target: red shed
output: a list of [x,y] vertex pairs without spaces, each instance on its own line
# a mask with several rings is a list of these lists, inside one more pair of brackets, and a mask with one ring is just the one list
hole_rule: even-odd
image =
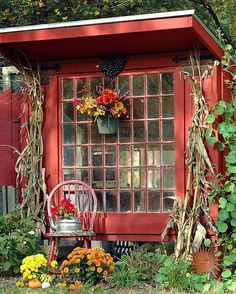
[[[186,182],[185,151],[189,123],[192,113],[191,99],[188,86],[180,74],[184,66],[188,66],[189,50],[199,49],[202,62],[212,65],[212,70],[205,80],[204,89],[209,105],[215,104],[224,94],[222,70],[213,66],[214,59],[221,59],[223,51],[216,39],[195,14],[193,10],[183,11],[70,22],[0,29],[0,52],[14,64],[16,60],[16,52],[24,53],[33,68],[39,62],[45,81],[45,107],[44,138],[45,147],[44,162],[48,191],[64,179],[74,178],[87,181],[94,189],[98,198],[99,210],[95,226],[97,240],[123,240],[158,241],[165,225],[172,204],[168,196],[177,195],[184,198]],[[97,67],[103,60],[116,56],[123,57],[127,61],[121,73],[113,81],[119,89],[126,85],[129,91],[129,119],[121,120],[118,133],[114,135],[102,135],[98,133],[97,126],[87,118],[76,112],[76,102],[83,91],[92,90],[99,85],[107,85],[111,82]],[[211,155],[218,170],[221,162],[219,152],[211,150]],[[4,173],[3,166],[0,173]]]

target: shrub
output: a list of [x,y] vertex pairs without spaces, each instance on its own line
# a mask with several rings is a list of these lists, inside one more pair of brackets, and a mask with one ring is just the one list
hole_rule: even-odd
[[26,256],[39,251],[38,241],[39,239],[35,234],[35,224],[34,220],[30,217],[28,217],[21,219],[20,213],[17,211],[15,211],[10,214],[0,217],[0,271],[4,272],[17,273],[19,272],[21,261]]
[[72,289],[77,288],[81,288],[82,285],[89,286],[95,285],[100,282],[103,278],[113,272],[114,268],[114,264],[113,259],[110,254],[105,252],[102,248],[94,248],[90,249],[77,247],[68,255],[67,260],[64,260],[60,268],[61,272],[61,276],[65,283]]

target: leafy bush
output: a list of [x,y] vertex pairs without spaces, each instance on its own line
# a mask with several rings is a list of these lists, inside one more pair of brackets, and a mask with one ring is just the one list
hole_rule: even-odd
[[160,257],[158,253],[149,252],[144,249],[138,249],[134,251],[129,255],[123,255],[120,260],[116,262],[115,270],[112,276],[107,279],[108,282],[114,286],[119,287],[130,287],[134,285],[139,282],[153,282],[156,273],[159,268],[159,259]]
[[35,224],[34,220],[30,217],[28,217],[21,219],[20,213],[17,211],[15,211],[10,214],[0,217],[0,272],[18,273],[20,269],[21,262],[23,258],[39,251],[38,238],[35,234]]
[[77,247],[68,255],[67,260],[64,260],[60,268],[61,272],[61,276],[64,282],[72,289],[81,288],[83,285],[88,286],[96,285],[98,283],[105,277],[111,273],[114,269],[114,264],[113,259],[110,254],[105,252],[104,249],[98,248],[94,248],[90,249]]
[[176,288],[182,290],[186,290],[190,292],[203,291],[207,282],[207,276],[198,274],[194,272],[192,268],[183,260],[175,261],[173,257],[163,255],[159,257],[160,267],[156,275],[156,282],[169,288]]

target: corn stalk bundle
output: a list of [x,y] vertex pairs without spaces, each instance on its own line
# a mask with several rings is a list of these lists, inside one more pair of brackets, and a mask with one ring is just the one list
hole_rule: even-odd
[[42,136],[43,114],[43,107],[44,97],[40,81],[40,77],[38,72],[34,72],[23,68],[21,69],[22,79],[22,91],[24,95],[22,117],[26,118],[21,128],[21,137],[23,141],[26,136],[25,142],[23,142],[24,148],[20,154],[16,163],[17,183],[21,183],[23,200],[20,207],[23,216],[25,215],[34,217],[36,219],[43,216],[39,214],[41,213],[47,196],[46,191],[44,171],[42,164],[43,156],[43,143]]
[[169,229],[171,228],[177,231],[177,237],[175,249],[175,259],[183,258],[187,261],[191,260],[192,256],[200,247],[204,238],[206,237],[206,231],[205,226],[201,223],[201,219],[215,231],[215,228],[212,224],[210,214],[209,201],[207,195],[211,188],[210,180],[216,177],[213,166],[209,158],[204,142],[204,135],[208,125],[206,119],[209,113],[209,109],[204,96],[203,89],[203,81],[209,71],[205,71],[202,75],[199,58],[197,54],[190,56],[191,69],[191,73],[187,72],[183,72],[183,77],[191,83],[191,95],[193,99],[194,108],[191,122],[188,133],[188,143],[186,149],[187,181],[184,202],[182,202],[180,198],[174,196],[174,206],[166,227],[162,235],[164,237]]

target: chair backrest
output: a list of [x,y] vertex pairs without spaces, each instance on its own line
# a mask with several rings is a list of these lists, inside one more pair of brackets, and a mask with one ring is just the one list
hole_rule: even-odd
[[95,193],[93,189],[86,183],[79,180],[66,180],[56,185],[53,189],[49,195],[47,203],[47,210],[50,223],[50,227],[54,230],[56,229],[55,221],[55,217],[52,211],[57,207],[60,200],[64,198],[65,199],[71,199],[71,201],[77,208],[77,216],[81,219],[82,225],[82,229],[87,230],[93,230],[94,223],[96,215],[97,209],[97,198]]

